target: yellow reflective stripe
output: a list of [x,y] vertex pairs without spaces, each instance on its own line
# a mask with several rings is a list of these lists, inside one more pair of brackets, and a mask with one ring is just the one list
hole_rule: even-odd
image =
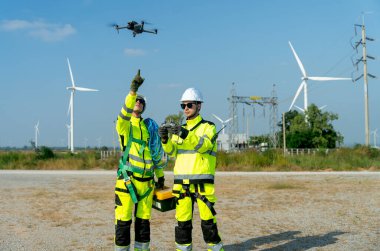
[[119,246],[115,245],[115,251],[130,251],[130,245],[126,246]]
[[192,249],[192,244],[183,244],[183,245],[176,243],[176,249],[182,251],[191,251]]
[[214,180],[214,175],[210,174],[190,174],[188,175],[174,175],[174,179],[177,180]]
[[200,139],[198,143],[194,148],[195,151],[196,149],[196,151],[200,149],[202,146],[204,141],[204,137],[202,137],[204,136],[200,137]]
[[208,250],[213,251],[219,251],[223,250],[223,244],[224,243],[220,242],[217,244],[210,244],[209,242],[208,246]]
[[119,118],[120,117],[125,120],[128,121],[130,121],[131,117],[131,116],[124,115],[121,111],[119,114]]
[[190,150],[178,149],[177,154],[194,154],[198,152],[194,150]]
[[131,164],[130,162],[126,162],[126,164],[122,167],[124,168],[128,171],[135,172],[140,174],[144,174],[145,175],[150,176],[154,175],[153,170],[154,167],[153,166],[150,168],[145,168],[145,173],[143,167],[136,166]]
[[[177,152],[177,154],[193,154],[200,153],[194,150],[189,150],[179,149]],[[216,157],[216,152],[211,150],[208,151],[204,153],[206,154],[210,154],[209,155]]]
[[138,250],[149,250],[149,248],[150,242],[139,242],[135,241],[134,248]]
[[129,153],[129,158],[137,162],[148,164],[152,164],[154,162],[151,160],[145,160],[137,156],[130,154]]
[[129,108],[124,104],[123,107],[124,111],[126,111],[128,113],[132,113],[133,111],[133,109]]

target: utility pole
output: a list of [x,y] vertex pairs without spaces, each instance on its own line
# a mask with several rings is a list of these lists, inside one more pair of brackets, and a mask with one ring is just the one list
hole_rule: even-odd
[[366,41],[374,41],[374,39],[367,37],[366,36],[366,31],[364,21],[364,15],[363,13],[362,25],[356,24],[355,25],[355,35],[356,33],[356,27],[361,27],[361,34],[362,36],[359,42],[356,42],[354,47],[357,51],[357,48],[361,43],[362,47],[363,56],[359,59],[355,62],[356,68],[359,62],[363,62],[363,74],[362,74],[357,78],[353,80],[355,82],[361,78],[362,76],[364,80],[364,102],[365,124],[365,145],[369,147],[370,141],[369,120],[369,110],[368,83],[368,76],[374,78],[375,78],[375,76],[367,72],[367,58],[371,59],[375,59],[374,57],[367,55],[366,45]]

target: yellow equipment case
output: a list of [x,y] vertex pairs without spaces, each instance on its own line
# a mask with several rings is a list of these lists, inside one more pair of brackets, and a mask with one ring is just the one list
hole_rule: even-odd
[[154,190],[153,201],[153,208],[154,208],[162,212],[171,211],[169,210],[175,209],[176,205],[175,197],[172,195],[172,191],[171,188],[167,187],[162,188],[164,189],[156,189]]

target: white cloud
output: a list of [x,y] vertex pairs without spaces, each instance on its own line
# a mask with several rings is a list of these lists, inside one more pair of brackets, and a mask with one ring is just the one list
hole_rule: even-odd
[[39,20],[35,21],[17,20],[4,20],[0,22],[0,30],[12,32],[10,31],[26,31],[27,34],[31,36],[46,42],[50,42],[59,41],[71,35],[76,33],[76,30],[69,24],[64,24],[64,25],[49,23]]
[[125,48],[124,51],[124,53],[128,56],[143,56],[147,53],[144,50],[140,49]]

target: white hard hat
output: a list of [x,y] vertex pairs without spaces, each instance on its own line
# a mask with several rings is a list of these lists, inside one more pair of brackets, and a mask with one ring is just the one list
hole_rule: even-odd
[[181,100],[179,101],[192,101],[203,102],[203,97],[200,91],[194,88],[190,88],[186,89],[182,96]]

